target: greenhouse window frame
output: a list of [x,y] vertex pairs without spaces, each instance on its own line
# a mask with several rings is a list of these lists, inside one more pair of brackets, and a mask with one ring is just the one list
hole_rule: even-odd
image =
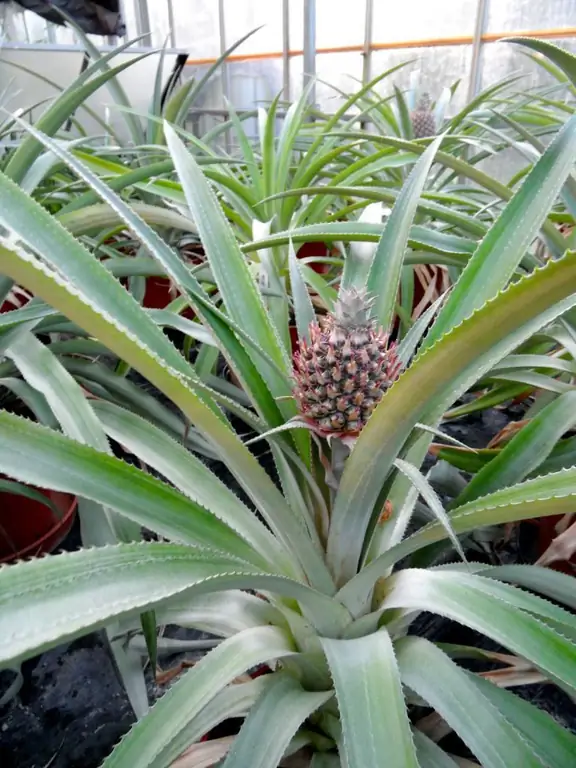
[[[425,38],[410,40],[371,43],[370,52],[385,50],[399,50],[417,48],[431,48],[449,46],[474,45],[475,35],[458,36],[437,38]],[[551,39],[576,37],[576,27],[535,30],[519,30],[491,33],[484,33],[479,40],[480,44],[493,43],[509,37],[523,36],[533,38]],[[283,58],[285,54],[281,50],[248,54],[233,54],[228,57],[228,61],[233,62],[251,61]],[[364,45],[352,45],[348,46],[321,47],[316,49],[316,54],[360,53],[364,54],[366,50]],[[212,57],[204,58],[190,58],[186,61],[188,66],[208,66],[214,64],[217,59]],[[290,58],[304,55],[304,49],[290,49],[287,53]]]
[[[303,0],[303,36],[301,47],[291,49],[290,28],[290,0],[282,0],[282,50],[246,54],[238,53],[228,57],[222,71],[224,96],[229,95],[228,63],[272,60],[282,59],[282,80],[284,101],[290,101],[290,76],[291,60],[296,57],[303,57],[303,88],[315,78],[318,55],[357,53],[363,57],[362,68],[362,79],[365,84],[371,80],[373,53],[380,51],[405,50],[454,46],[471,46],[471,59],[468,98],[472,98],[478,93],[482,75],[482,52],[485,45],[510,37],[520,36],[550,40],[576,37],[576,26],[553,28],[489,32],[486,29],[491,0],[476,0],[474,29],[473,34],[388,41],[374,41],[374,0],[365,0],[364,41],[355,45],[316,47],[316,0]],[[2,43],[2,48],[7,51],[84,52],[82,43],[62,44],[54,42],[54,35],[47,24],[47,42],[14,41]],[[149,0],[140,0],[134,4],[136,36],[152,35]],[[170,30],[166,54],[187,54],[187,47],[176,45],[176,26],[173,0],[167,0],[168,23]],[[226,39],[226,15],[225,0],[219,0],[215,5],[220,42],[220,56],[232,42]],[[185,66],[211,66],[218,60],[214,57],[188,58]],[[126,53],[137,54],[149,52],[154,46],[139,41],[138,45],[127,49]],[[98,46],[99,50],[107,52],[115,48],[111,37]],[[313,82],[310,88],[310,100],[314,104],[315,88]],[[126,36],[117,41],[127,41]]]

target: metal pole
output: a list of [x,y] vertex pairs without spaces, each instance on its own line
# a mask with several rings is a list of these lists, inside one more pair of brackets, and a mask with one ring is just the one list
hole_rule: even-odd
[[[373,0],[366,0],[365,17],[365,27],[364,42],[362,54],[363,58],[363,66],[362,81],[365,86],[371,79],[372,38],[373,36]],[[370,123],[368,119],[363,119],[360,123],[361,130],[368,131]]]
[[56,39],[54,25],[51,23],[45,22],[46,31],[47,35],[47,41],[50,43],[56,43]]
[[[220,55],[224,54],[226,50],[226,37],[224,0],[218,0],[219,33],[220,47]],[[230,92],[230,81],[228,64],[225,60],[222,65],[222,91],[224,97],[229,98]]]
[[311,81],[312,83],[311,89],[309,95],[309,101],[311,105],[315,105],[316,101],[316,90],[314,82],[316,73],[316,4],[315,0],[304,0],[304,29],[303,52],[303,84],[306,88]]
[[366,0],[365,21],[365,28],[363,56],[363,74],[362,76],[363,84],[367,84],[371,78],[371,62],[372,46],[373,24],[373,0]]
[[172,48],[176,48],[175,20],[174,13],[173,4],[173,0],[167,0],[168,12],[168,17],[170,33],[170,44]]
[[[219,37],[220,39],[220,55],[224,54],[226,50],[225,10],[224,5],[225,0],[218,0]],[[222,78],[222,87],[223,105],[226,109],[226,100],[230,99],[231,87],[229,67],[228,63],[224,61],[221,66]],[[225,131],[225,142],[226,152],[229,153],[231,148],[229,132]]]
[[473,40],[473,46],[469,85],[468,90],[468,101],[474,98],[480,91],[481,76],[482,72],[481,62],[482,46],[483,48],[482,38],[485,31],[488,12],[489,0],[478,0],[475,25]]
[[124,36],[114,38],[114,41],[108,41],[108,45],[114,46],[119,45],[121,41],[123,42],[129,39],[126,19],[125,4],[126,0],[119,0],[118,5],[120,14],[126,28]]
[[282,33],[283,47],[282,54],[283,76],[283,94],[285,102],[290,100],[290,33],[289,24],[290,20],[289,7],[289,0],[283,0],[282,11]]
[[147,0],[135,0],[134,5],[137,33],[139,35],[147,35],[149,36],[142,41],[142,45],[150,47],[152,43],[150,36],[151,28],[150,19]]

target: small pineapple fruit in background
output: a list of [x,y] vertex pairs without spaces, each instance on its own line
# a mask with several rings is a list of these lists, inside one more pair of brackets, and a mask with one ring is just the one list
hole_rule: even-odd
[[414,138],[424,138],[436,135],[436,126],[433,112],[431,110],[431,100],[429,94],[423,94],[416,106],[416,108],[411,114],[411,119]]
[[350,289],[343,291],[334,308],[334,312],[321,321],[321,326],[315,323],[310,326],[309,341],[300,340],[295,356],[295,397],[301,414],[320,434],[338,436],[356,435],[362,429],[385,391],[399,375],[401,367],[394,345],[388,345],[388,334],[378,327],[371,316],[372,301],[363,290]]

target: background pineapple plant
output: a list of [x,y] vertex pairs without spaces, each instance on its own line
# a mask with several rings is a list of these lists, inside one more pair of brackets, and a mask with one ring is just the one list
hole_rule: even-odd
[[431,109],[432,105],[431,99],[428,93],[424,93],[416,105],[416,109],[411,114],[411,119],[414,138],[424,138],[436,135],[436,124],[434,115]]

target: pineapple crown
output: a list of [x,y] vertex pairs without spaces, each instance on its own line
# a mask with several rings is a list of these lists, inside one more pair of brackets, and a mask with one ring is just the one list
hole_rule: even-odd
[[431,109],[432,103],[430,95],[427,93],[423,93],[418,102],[416,107],[416,111],[425,112],[429,112]]
[[350,288],[342,290],[334,306],[333,317],[337,325],[344,329],[350,329],[365,326],[373,325],[373,320],[371,314],[374,298],[369,296],[365,289]]

